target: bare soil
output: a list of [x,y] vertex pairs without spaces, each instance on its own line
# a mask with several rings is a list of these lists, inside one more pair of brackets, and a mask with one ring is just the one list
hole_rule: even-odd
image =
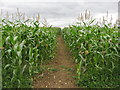
[[42,74],[38,74],[34,79],[33,86],[35,88],[78,88],[78,87],[75,83],[75,79],[73,77],[75,76],[75,72],[76,72],[74,60],[71,58],[73,58],[69,50],[66,46],[63,40],[61,35],[60,34],[57,38],[57,46],[56,55],[53,61],[52,59],[47,65],[44,65],[47,67],[47,71],[43,72]]

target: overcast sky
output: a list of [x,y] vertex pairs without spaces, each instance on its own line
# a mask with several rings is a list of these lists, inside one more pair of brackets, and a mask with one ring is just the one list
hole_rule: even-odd
[[7,11],[11,13],[16,12],[16,8],[19,8],[21,12],[26,13],[27,16],[31,16],[35,14],[40,13],[41,17],[43,18],[45,17],[47,19],[48,23],[54,25],[52,26],[56,26],[63,27],[74,23],[78,15],[82,12],[86,10],[86,9],[91,11],[92,15],[97,18],[100,17],[101,17],[106,14],[107,10],[111,16],[112,15],[114,19],[117,19],[118,9],[118,1],[120,0],[0,0],[0,8],[5,12]]

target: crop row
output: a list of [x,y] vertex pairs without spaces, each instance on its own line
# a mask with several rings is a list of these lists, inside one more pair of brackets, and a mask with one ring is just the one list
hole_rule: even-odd
[[56,36],[58,33],[57,29],[52,27],[40,27],[38,22],[36,21],[30,23],[32,24],[28,25],[26,24],[27,20],[24,22],[17,21],[16,23],[11,22],[3,19],[2,22],[2,44],[4,48],[3,47],[2,54],[2,72],[3,84],[3,88],[20,88],[31,87],[32,81],[33,80],[32,78],[34,74],[39,73],[41,72],[41,68],[44,61],[44,60],[48,60],[54,57],[55,53],[54,54],[54,50],[56,46]]
[[119,30],[116,28],[109,27],[106,25],[103,26],[105,27],[101,27],[97,25],[89,26],[73,25],[68,27],[67,27],[62,30],[62,34],[64,39],[66,43],[69,47],[72,53],[77,64],[77,84],[82,87],[96,88],[109,88],[120,87],[120,74],[119,70],[120,66],[120,49],[119,47],[120,43],[118,38],[119,36]]

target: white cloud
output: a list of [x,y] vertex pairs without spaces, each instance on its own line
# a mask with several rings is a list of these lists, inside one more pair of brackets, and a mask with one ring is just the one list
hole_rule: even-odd
[[120,0],[1,0],[1,2],[9,3],[8,2],[10,3],[17,2],[118,2]]
[[[59,26],[57,27],[63,27],[74,24],[76,22],[76,18],[74,17],[70,17],[66,18],[60,18],[59,20],[57,19],[47,19],[49,24],[52,25],[56,26],[55,27]],[[69,23],[68,24],[68,22],[69,22]]]
[[[43,2],[42,2],[43,0],[24,0],[26,1],[22,0],[2,0],[2,3],[0,0],[0,8],[2,8],[4,12],[8,11],[8,12],[12,13],[16,12],[16,8],[19,8],[21,12],[26,13],[27,16],[32,16],[34,14],[41,13],[39,14],[43,17],[46,17],[49,23],[54,25],[55,26],[60,26],[62,27],[67,25],[72,24],[75,19],[79,14],[87,9],[91,11],[92,15],[96,17],[100,17],[103,16],[104,12],[105,14],[108,9],[109,13],[113,14],[115,20],[118,17],[114,15],[117,14],[118,11],[117,2],[97,2],[98,1],[96,0],[90,0],[92,1],[96,1],[96,2],[88,2],[88,0],[83,1],[84,0],[74,0],[75,1],[80,1],[82,2],[71,2],[70,1],[74,1],[72,0],[68,1],[70,2],[62,2],[64,0],[46,0]],[[53,1],[62,1],[60,2],[52,2]],[[118,1],[116,0],[108,0],[111,1]],[[99,1],[104,1],[102,0],[101,0]],[[48,1],[49,1],[51,2],[47,2]],[[65,0],[67,1],[69,0]],[[6,2],[8,3],[5,3]]]

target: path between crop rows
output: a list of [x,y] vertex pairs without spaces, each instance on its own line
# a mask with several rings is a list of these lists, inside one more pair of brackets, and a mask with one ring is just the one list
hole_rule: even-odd
[[55,60],[50,61],[46,66],[48,67],[48,70],[42,74],[41,74],[36,77],[35,78],[33,85],[34,88],[78,88],[76,84],[75,86],[75,79],[72,77],[75,76],[75,64],[70,53],[70,52],[66,46],[63,40],[61,35],[60,34],[57,38],[57,43],[58,41],[57,46],[56,55],[54,59]]

